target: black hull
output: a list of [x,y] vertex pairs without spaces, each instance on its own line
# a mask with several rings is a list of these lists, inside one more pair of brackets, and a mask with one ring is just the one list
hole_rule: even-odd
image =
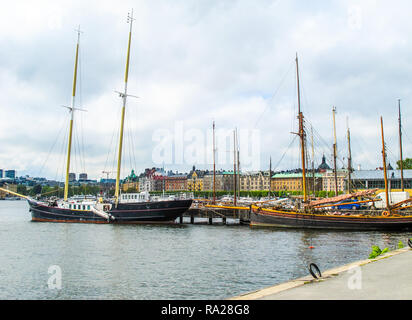
[[136,203],[121,203],[115,208],[108,212],[115,219],[110,221],[90,211],[64,209],[40,204],[29,200],[29,204],[32,217],[32,221],[45,222],[62,222],[85,223],[100,223],[123,224],[156,223],[172,223],[186,211],[191,207],[192,200],[175,200],[171,201],[148,202]]
[[343,230],[364,231],[372,230],[391,231],[402,231],[412,230],[412,216],[404,217],[361,217],[339,216],[327,215],[305,214],[276,210],[267,211],[254,208],[252,208],[250,218],[252,227],[268,227],[291,228],[318,229]]

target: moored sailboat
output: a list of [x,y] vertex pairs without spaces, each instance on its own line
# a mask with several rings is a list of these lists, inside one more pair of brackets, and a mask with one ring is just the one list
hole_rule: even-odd
[[6,189],[1,190],[24,198],[28,201],[32,217],[32,221],[47,222],[69,222],[94,223],[172,223],[187,210],[191,205],[193,199],[179,199],[156,201],[153,200],[148,193],[126,194],[121,194],[120,189],[120,181],[122,154],[123,131],[125,118],[126,102],[128,96],[127,89],[130,55],[130,49],[132,33],[132,25],[134,20],[133,13],[127,17],[130,24],[125,77],[125,85],[124,92],[119,93],[123,101],[122,110],[118,156],[116,184],[115,195],[115,199],[72,199],[68,198],[71,148],[74,117],[75,105],[77,72],[80,34],[80,30],[77,30],[78,34],[76,50],[71,106],[67,107],[71,114],[68,143],[66,167],[66,175],[63,199],[44,201],[39,201],[10,191]]
[[[303,125],[303,115],[300,108],[300,99],[299,76],[298,59],[296,55],[298,106],[299,131],[298,135],[301,141],[303,202],[293,208],[286,208],[283,204],[276,207],[267,207],[255,204],[251,206],[250,226],[271,227],[306,228],[321,229],[364,230],[404,230],[412,229],[412,214],[409,210],[412,206],[406,204],[412,202],[412,198],[391,205],[389,202],[387,177],[386,170],[386,155],[384,139],[383,120],[381,116],[382,151],[384,172],[386,201],[386,206],[381,209],[370,210],[366,209],[360,210],[332,210],[333,205],[339,203],[338,207],[350,203],[350,198],[368,197],[370,198],[359,202],[373,202],[374,200],[370,197],[376,190],[366,190],[339,196],[338,197],[336,188],[336,197],[313,201],[308,201],[306,186],[305,167],[305,135]],[[335,135],[334,152],[334,157],[336,157],[336,137]],[[336,163],[335,165],[335,185],[336,183]],[[351,169],[351,163],[349,160],[349,173]]]

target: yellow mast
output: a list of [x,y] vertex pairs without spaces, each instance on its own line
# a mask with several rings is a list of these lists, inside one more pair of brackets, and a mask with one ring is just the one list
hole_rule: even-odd
[[388,190],[387,172],[386,163],[386,155],[384,137],[383,123],[383,119],[381,115],[381,126],[382,144],[382,148],[383,162],[384,176],[385,186],[386,202],[386,206],[389,213],[390,213],[389,195]]
[[67,154],[66,173],[64,193],[64,200],[66,201],[68,197],[69,181],[70,162],[71,150],[72,140],[73,124],[75,105],[76,84],[77,78],[78,56],[79,49],[80,27],[77,31],[78,35],[76,49],[75,64],[73,80],[73,87],[72,92],[71,107],[67,108],[70,110],[71,116],[69,131],[68,144]]
[[213,204],[217,203],[216,202],[216,188],[215,190],[216,184],[216,173],[215,156],[215,150],[216,152],[215,145],[215,121],[213,121]]
[[352,190],[351,183],[352,164],[351,148],[350,139],[350,131],[348,121],[348,117],[347,120],[347,130],[348,148],[348,194],[350,194]]
[[118,158],[117,169],[116,181],[115,196],[115,200],[116,206],[119,202],[120,190],[120,173],[121,169],[122,151],[123,140],[124,122],[125,113],[126,105],[126,100],[128,95],[127,92],[128,74],[129,70],[130,52],[132,29],[133,17],[133,9],[130,16],[128,13],[127,21],[130,22],[130,28],[128,41],[127,58],[126,62],[125,79],[125,88],[123,93],[120,93],[120,96],[123,100],[122,112],[121,117],[121,122],[119,142]]
[[301,111],[300,104],[300,90],[299,75],[298,58],[296,53],[296,64],[297,80],[297,84],[298,106],[298,111],[299,127],[299,131],[298,135],[300,136],[301,143],[301,147],[302,169],[302,182],[304,198],[304,201],[306,204],[307,200],[306,179],[305,157],[305,137],[303,121],[303,115]]
[[403,166],[403,161],[402,142],[402,131],[401,118],[400,99],[398,99],[399,121],[399,137],[400,155],[400,164],[401,182],[401,187],[402,193],[404,190],[404,185]]

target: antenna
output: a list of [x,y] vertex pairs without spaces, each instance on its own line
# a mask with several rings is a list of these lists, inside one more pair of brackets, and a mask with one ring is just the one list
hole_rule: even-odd
[[127,23],[131,23],[137,19],[133,18],[133,7],[130,14],[130,11],[127,16]]
[[79,24],[78,29],[74,29],[74,32],[75,30],[78,34],[79,35],[84,32],[82,31],[81,30],[80,26]]

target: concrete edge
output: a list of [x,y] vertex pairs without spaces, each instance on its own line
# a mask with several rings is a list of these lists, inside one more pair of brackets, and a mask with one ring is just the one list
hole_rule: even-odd
[[236,296],[228,298],[227,300],[253,300],[265,297],[266,296],[275,294],[310,283],[324,281],[329,278],[334,277],[355,267],[360,267],[370,263],[374,262],[394,256],[412,250],[412,249],[406,248],[399,249],[389,252],[374,259],[367,259],[358,261],[351,263],[322,272],[322,277],[319,279],[315,279],[311,276],[307,276],[272,286],[246,293]]

